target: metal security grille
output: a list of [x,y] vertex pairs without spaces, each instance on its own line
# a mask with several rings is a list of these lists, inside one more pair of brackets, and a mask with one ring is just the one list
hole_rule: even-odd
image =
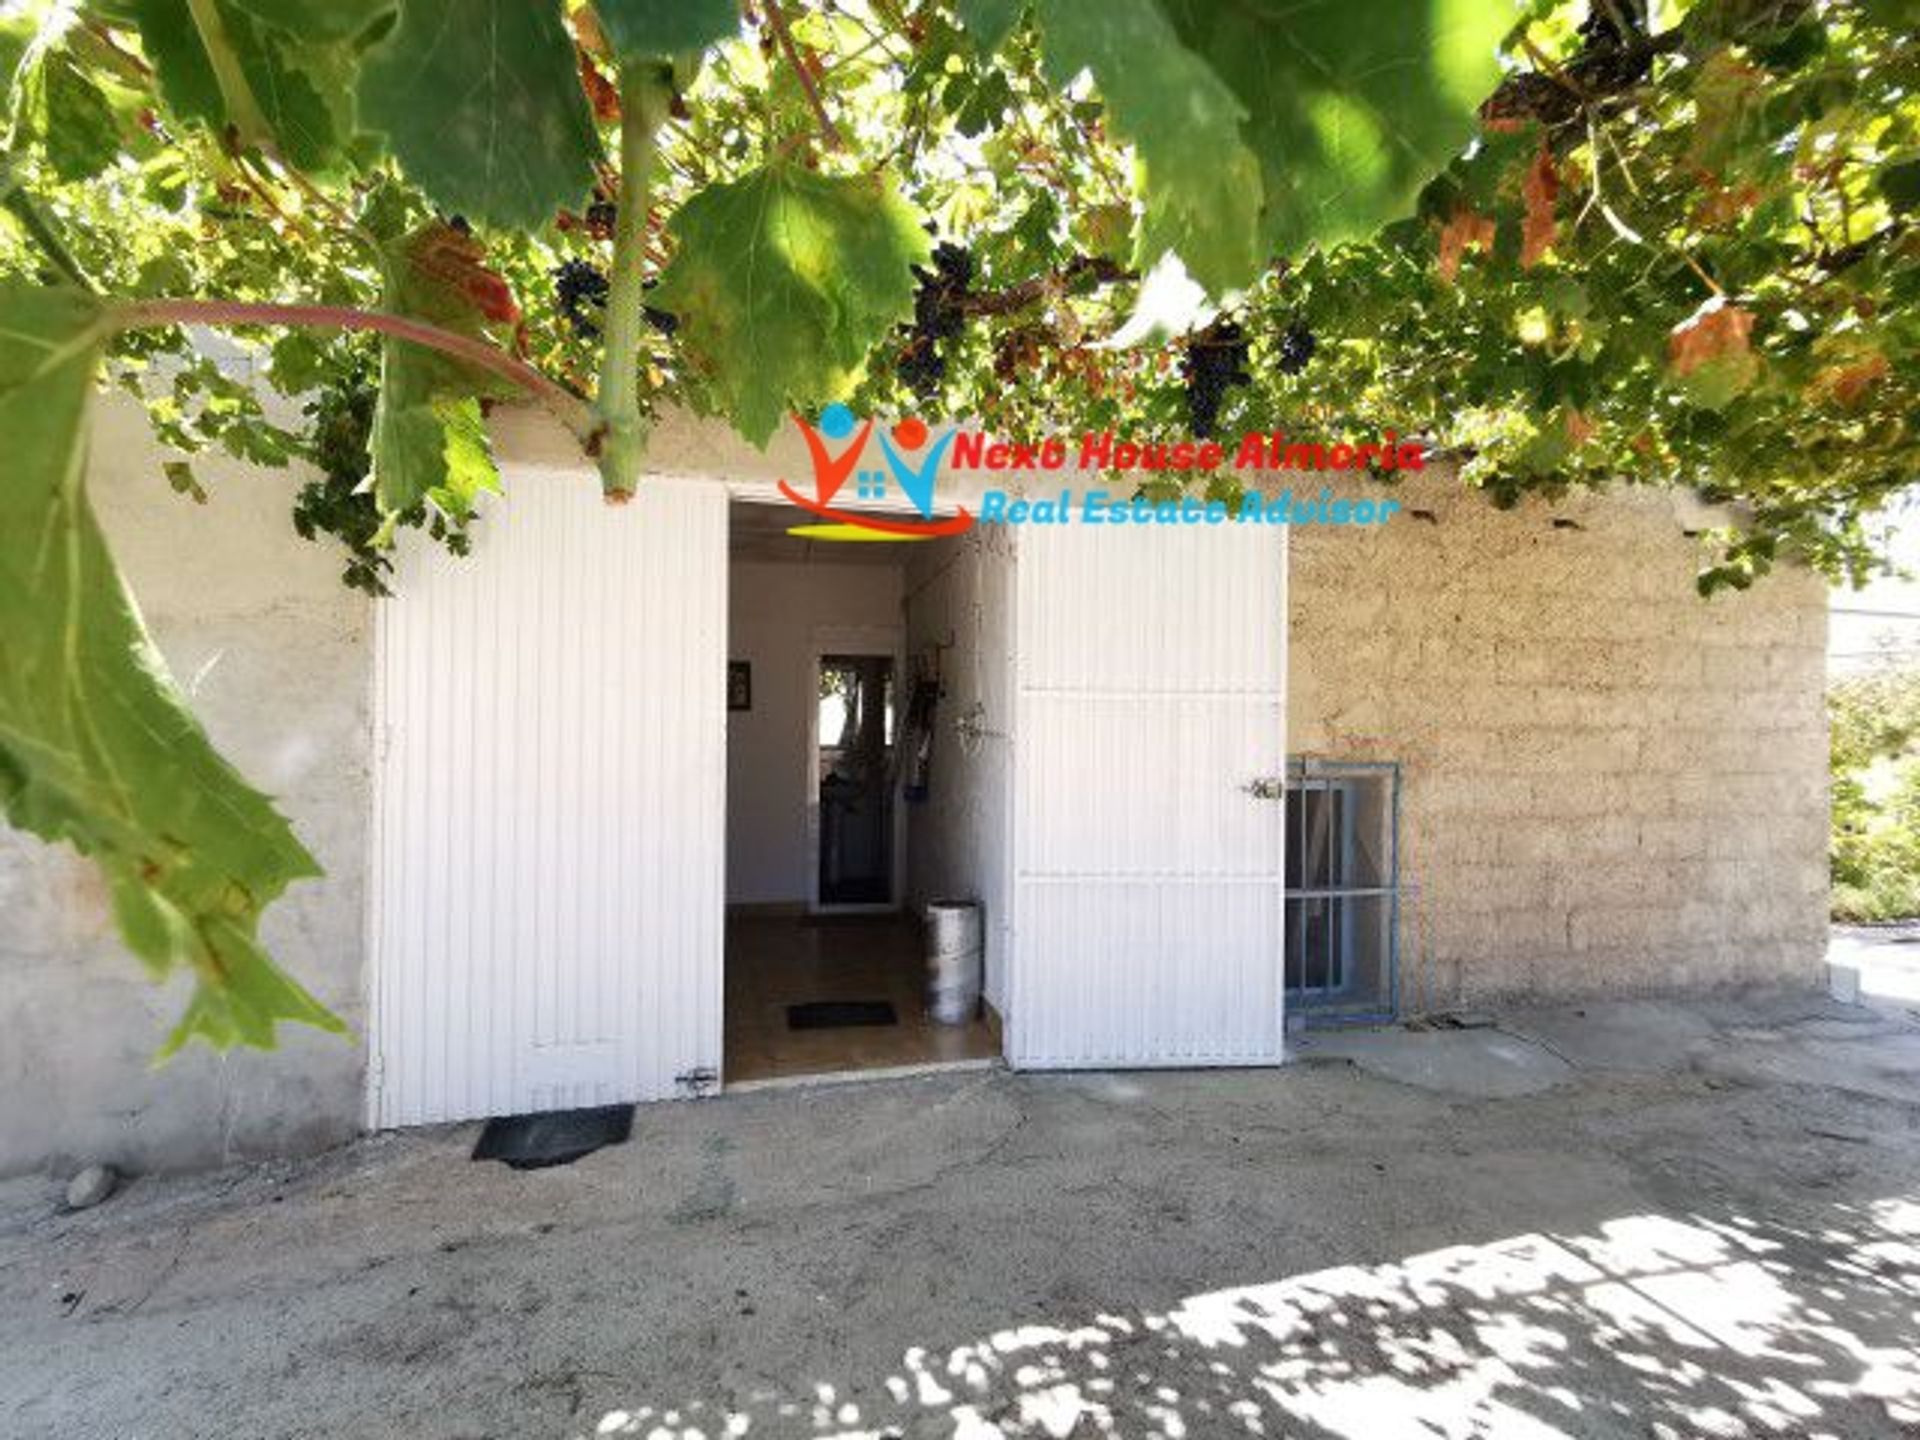
[[1398,1009],[1397,945],[1400,892],[1398,854],[1399,766],[1392,763],[1341,762],[1296,758],[1289,761],[1286,826],[1285,981],[1288,1011],[1306,1024],[1360,1023],[1393,1018]]

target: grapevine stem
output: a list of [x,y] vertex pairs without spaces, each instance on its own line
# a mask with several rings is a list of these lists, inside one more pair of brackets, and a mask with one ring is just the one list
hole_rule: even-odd
[[564,423],[591,455],[598,450],[606,427],[584,400],[531,366],[487,342],[396,314],[338,306],[249,302],[186,298],[166,298],[125,302],[114,309],[116,324],[124,329],[179,325],[233,326],[278,325],[381,333],[444,353],[501,376],[529,393]]
[[261,143],[271,139],[272,131],[242,69],[215,0],[186,0],[190,16],[207,56],[233,128],[244,143]]
[[609,501],[623,501],[631,496],[638,482],[645,431],[640,405],[639,386],[644,330],[645,251],[657,128],[664,122],[671,97],[670,82],[659,62],[632,59],[621,66],[619,85],[622,116],[620,184],[605,322],[605,345],[595,407],[605,428],[605,441],[599,452],[603,488]]
[[46,258],[68,283],[90,293],[96,288],[65,244],[54,224],[40,209],[37,203],[19,184],[7,161],[0,161],[0,206],[11,214]]
[[792,67],[815,114],[823,134],[835,149],[845,149],[845,140],[827,109],[813,76],[799,52],[779,0],[765,0],[765,13],[783,53]]

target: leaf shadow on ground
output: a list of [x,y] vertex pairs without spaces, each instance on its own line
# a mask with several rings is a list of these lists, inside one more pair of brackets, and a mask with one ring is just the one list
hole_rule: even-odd
[[1348,1440],[1390,1436],[1913,1435],[1920,1426],[1920,1351],[1912,1344],[1920,1301],[1920,1203],[1892,1199],[1815,1208],[1795,1224],[1728,1211],[1625,1215],[1582,1235],[1528,1234],[1372,1266],[1352,1265],[1193,1296],[1161,1313],[1100,1314],[1071,1323],[1027,1323],[939,1353],[909,1348],[899,1369],[875,1385],[860,1377],[823,1377],[801,1391],[756,1390],[722,1405],[702,1399],[583,1414],[593,1433],[676,1437],[777,1434],[910,1436],[1279,1435]]

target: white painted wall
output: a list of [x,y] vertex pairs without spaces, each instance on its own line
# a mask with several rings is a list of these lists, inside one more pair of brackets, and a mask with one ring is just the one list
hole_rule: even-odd
[[[986,997],[1004,1016],[1012,941],[1008,856],[1012,702],[1011,644],[1013,573],[1012,543],[1004,530],[978,529],[952,539],[915,547],[907,573],[906,616],[910,664],[938,664],[943,694],[937,711],[929,791],[926,801],[908,804],[908,899],[917,908],[939,898],[973,899],[984,907]],[[971,714],[979,720],[972,737],[963,737],[958,722]]]
[[133,1171],[199,1168],[245,1158],[315,1150],[343,1141],[358,1129],[364,1068],[363,940],[368,802],[369,600],[340,585],[338,551],[297,538],[288,519],[292,498],[310,471],[266,471],[212,455],[194,462],[210,497],[203,506],[170,492],[144,415],[130,399],[104,396],[94,426],[88,484],[99,519],[162,653],[216,745],[252,783],[272,795],[327,874],[297,883],[265,913],[261,935],[268,951],[354,1029],[346,1038],[284,1026],[279,1050],[216,1054],[197,1043],[161,1067],[151,1062],[191,992],[185,976],[157,989],[119,939],[98,870],[69,849],[0,827],[0,1177],[46,1169],[60,1174],[96,1159]]
[[727,902],[735,904],[805,904],[812,858],[808,833],[810,709],[816,702],[812,653],[817,632],[824,628],[899,626],[902,568],[882,563],[800,563],[741,561],[730,567],[729,661],[748,661],[752,668],[752,709],[727,716]]

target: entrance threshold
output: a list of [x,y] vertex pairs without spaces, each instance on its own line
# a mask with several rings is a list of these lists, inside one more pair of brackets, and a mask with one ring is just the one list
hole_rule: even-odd
[[[787,917],[735,914],[727,921],[725,1049],[721,1070],[727,1090],[758,1081],[819,1078],[847,1072],[894,1075],[916,1073],[920,1068],[999,1059],[1003,1050],[998,1021],[989,1008],[964,1026],[937,1025],[925,1011],[926,966],[918,931],[911,917]],[[884,1012],[885,1023],[795,1024],[805,1012],[843,1010]]]
[[858,1068],[769,1077],[724,1083],[723,1096],[818,1086],[837,1086],[874,1081],[903,1079],[957,1072],[1000,1070],[1006,1068],[1004,1059],[998,1056],[989,1056],[889,1066]]

